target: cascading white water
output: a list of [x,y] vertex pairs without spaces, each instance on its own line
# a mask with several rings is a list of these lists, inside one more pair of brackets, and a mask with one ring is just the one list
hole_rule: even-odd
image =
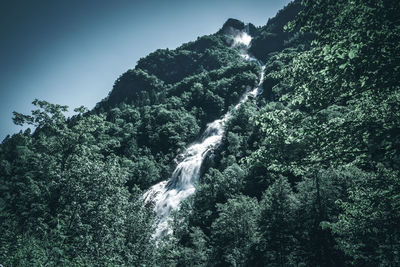
[[[224,126],[226,122],[231,116],[231,110],[221,118],[214,121],[208,124],[206,129],[198,141],[188,147],[182,156],[182,161],[178,164],[169,180],[161,182],[151,187],[144,195],[145,202],[153,204],[157,219],[156,231],[153,236],[156,239],[166,234],[172,233],[172,229],[168,225],[168,219],[171,211],[178,209],[181,202],[195,192],[195,184],[198,180],[200,176],[200,168],[205,158],[211,150],[220,144],[224,131]],[[244,94],[239,102],[233,109],[236,109],[251,96],[257,96],[261,91],[261,86],[264,76],[264,67],[263,67],[258,85],[252,90],[248,91]],[[246,31],[241,31],[234,38],[234,46],[242,46],[248,48],[251,38]],[[247,60],[255,61],[262,65],[258,60],[252,57],[247,54],[246,49],[242,50],[242,57]]]

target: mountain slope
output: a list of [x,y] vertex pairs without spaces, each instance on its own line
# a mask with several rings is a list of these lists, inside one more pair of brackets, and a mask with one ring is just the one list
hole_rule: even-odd
[[[288,26],[296,31],[286,43],[286,48],[276,54],[266,47],[264,51],[266,62],[263,99],[259,99],[259,107],[248,105],[238,110],[226,129],[224,146],[214,167],[206,173],[193,198],[178,218],[186,223],[176,224],[177,240],[171,239],[166,244],[168,249],[173,244],[181,249],[180,257],[174,260],[180,265],[186,265],[193,261],[202,261],[197,250],[201,249],[210,265],[287,266],[297,265],[314,266],[389,266],[398,264],[399,234],[398,230],[399,162],[399,89],[398,64],[400,48],[395,40],[399,37],[399,5],[392,1],[305,1],[305,6],[295,21]],[[254,196],[258,201],[258,205],[254,205]]]
[[[27,123],[37,126],[35,132],[26,131],[5,139],[0,147],[0,262],[6,266],[44,265],[57,266],[102,266],[106,265],[153,266],[394,266],[400,265],[400,201],[399,159],[400,114],[399,73],[400,5],[395,1],[386,0],[372,1],[321,1],[293,1],[264,26],[258,28],[230,18],[217,33],[201,37],[174,50],[159,50],[140,60],[135,68],[126,72],[116,81],[110,94],[91,111],[80,108],[77,116],[66,118],[61,114],[65,107],[37,100],[33,103],[39,108],[30,115],[15,113],[14,120],[17,124]],[[245,30],[253,36],[250,52],[265,64],[263,92],[256,100],[243,103],[227,121],[221,143],[202,164],[202,174],[194,195],[183,202],[171,221],[173,233],[158,241],[157,248],[152,239],[154,217],[152,203],[143,203],[142,193],[152,185],[168,178],[181,159],[176,156],[201,135],[207,124],[225,114],[247,89],[256,86],[261,69],[255,62],[243,61],[240,47],[233,47],[235,34]]]

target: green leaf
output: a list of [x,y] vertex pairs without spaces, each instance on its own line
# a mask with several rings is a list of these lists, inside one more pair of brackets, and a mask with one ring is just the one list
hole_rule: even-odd
[[351,59],[355,58],[356,54],[354,50],[350,50],[348,54],[349,58]]

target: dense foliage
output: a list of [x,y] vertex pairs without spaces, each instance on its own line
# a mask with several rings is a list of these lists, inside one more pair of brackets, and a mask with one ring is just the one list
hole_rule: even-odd
[[197,261],[185,259],[182,255],[197,255],[198,241],[190,237],[195,233],[201,237],[205,260],[197,265],[240,266],[398,266],[400,262],[400,215],[399,136],[400,116],[399,71],[400,47],[399,4],[394,1],[304,1],[301,13],[285,26],[290,31],[280,47],[267,44],[265,36],[272,36],[283,23],[275,19],[289,16],[298,3],[292,3],[266,26],[258,29],[260,35],[254,38],[252,49],[258,57],[266,60],[264,91],[257,107],[249,102],[238,110],[228,124],[218,160],[203,178],[195,195],[181,211],[181,217],[188,222],[176,226],[174,239],[165,241],[167,246],[175,242],[174,265],[185,266]]
[[63,114],[67,107],[34,100],[35,109],[31,115],[14,114],[14,123],[36,126],[34,133],[28,130],[6,138],[0,146],[0,263],[6,266],[113,266],[117,265],[136,266],[400,266],[400,63],[400,4],[392,0],[305,0],[292,2],[263,27],[248,26],[248,30],[254,36],[250,52],[265,63],[263,93],[254,101],[248,101],[234,111],[226,126],[222,144],[207,161],[194,195],[185,201],[171,222],[174,233],[155,243],[151,238],[154,216],[151,205],[143,203],[142,193],[153,184],[169,177],[176,163],[175,157],[202,132],[206,124],[227,112],[246,90],[255,86],[261,72],[257,64],[241,60],[239,49],[231,48],[232,32],[247,28],[242,22],[230,18],[217,34],[201,37],[174,50],[159,50],[140,60],[135,68],[124,73],[116,82],[110,94],[91,111],[79,107],[77,116],[66,118]]

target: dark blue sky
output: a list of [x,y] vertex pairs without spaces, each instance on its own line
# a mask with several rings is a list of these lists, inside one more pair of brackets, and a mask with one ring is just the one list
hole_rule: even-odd
[[91,108],[109,93],[115,80],[126,70],[135,66],[138,59],[159,48],[175,48],[181,44],[195,39],[199,36],[216,32],[229,17],[236,18],[246,22],[251,22],[257,26],[262,25],[291,0],[204,0],[200,1],[178,0],[148,0],[144,1],[130,0],[41,0],[37,1],[27,0],[2,0],[0,7],[0,125],[0,142],[7,134],[19,131],[21,127],[13,125],[11,118],[13,110],[28,114],[32,108],[31,102],[36,98],[59,104],[68,105],[71,110],[81,105]]

